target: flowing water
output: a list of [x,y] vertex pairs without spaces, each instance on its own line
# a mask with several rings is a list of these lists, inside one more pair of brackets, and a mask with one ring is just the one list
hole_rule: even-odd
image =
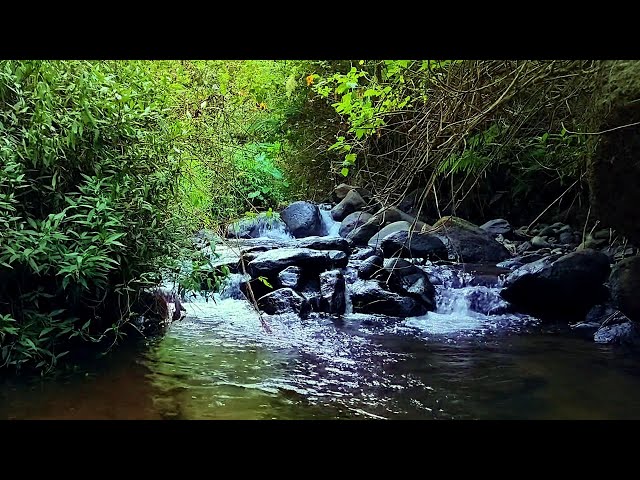
[[401,319],[350,313],[339,319],[314,314],[305,320],[285,315],[268,317],[270,332],[264,330],[256,313],[246,301],[233,299],[241,275],[232,276],[224,292],[211,302],[198,297],[186,304],[189,316],[173,324],[165,337],[120,349],[104,357],[78,365],[73,370],[53,377],[5,379],[0,386],[0,418],[199,419],[325,419],[348,418],[375,419],[602,419],[640,418],[640,357],[623,349],[599,345],[564,328],[540,325],[536,319],[507,313],[499,294],[501,280],[446,266],[423,266],[436,286],[438,310],[419,317]]

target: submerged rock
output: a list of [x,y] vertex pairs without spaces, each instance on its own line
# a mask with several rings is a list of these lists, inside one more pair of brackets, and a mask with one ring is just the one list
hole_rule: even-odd
[[590,250],[582,250],[565,255],[554,261],[552,257],[547,257],[520,267],[511,273],[505,281],[501,296],[523,312],[544,317],[570,317],[564,319],[582,318],[593,305],[603,302],[607,297],[607,291],[603,284],[607,279],[610,270],[608,258],[603,253]]
[[274,314],[295,313],[303,317],[307,316],[310,311],[310,306],[308,301],[303,297],[290,288],[281,288],[259,298],[257,302],[260,309],[268,314]]
[[291,204],[283,210],[280,214],[281,219],[287,226],[292,235],[297,238],[319,235],[322,233],[322,224],[320,212],[317,206],[308,202],[303,201],[299,201]]

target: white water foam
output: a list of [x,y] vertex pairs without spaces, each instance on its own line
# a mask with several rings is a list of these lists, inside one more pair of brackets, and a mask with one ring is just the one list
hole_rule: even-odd
[[320,209],[322,224],[323,236],[328,237],[339,237],[339,233],[341,222],[337,222],[332,218],[330,210]]

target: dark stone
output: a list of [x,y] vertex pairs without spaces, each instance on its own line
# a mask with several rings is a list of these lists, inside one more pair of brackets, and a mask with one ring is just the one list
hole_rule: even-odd
[[481,229],[492,235],[507,235],[513,231],[512,227],[507,220],[501,219],[495,219],[487,222],[480,226]]
[[[364,224],[354,229],[345,237],[352,240],[355,245],[366,245],[373,236],[382,228],[392,223],[400,221],[406,221],[412,224],[415,218],[405,213],[394,207],[379,211],[374,215]],[[417,222],[416,228],[423,228],[424,222]]]
[[302,271],[301,271],[300,267],[294,266],[290,266],[282,270],[278,275],[279,283],[281,287],[285,287],[295,289],[297,288],[300,281]]
[[348,254],[351,253],[351,249],[350,242],[343,238],[332,238],[313,236],[315,237],[308,237],[300,240],[297,244],[299,247],[317,250],[337,250],[342,251]]
[[341,221],[350,214],[360,210],[366,207],[367,203],[356,190],[350,190],[343,200],[331,210],[331,215],[334,220]]
[[552,226],[548,226],[544,228],[539,232],[540,237],[541,236],[552,236],[556,234],[556,229]]
[[381,244],[381,248],[385,257],[403,257],[418,258],[439,259],[446,260],[448,256],[447,248],[439,237],[426,233],[421,233],[415,232],[411,234],[407,231],[399,231],[385,237]]
[[617,311],[610,315],[594,334],[594,341],[598,343],[621,345],[636,347],[640,347],[640,328],[637,323],[632,321],[621,312]]
[[423,305],[429,311],[434,311],[436,306],[435,299],[435,289],[430,281],[428,276],[424,271],[404,259],[393,258],[384,261],[384,270],[376,275],[376,278],[387,282],[390,288],[393,292],[412,297]]
[[542,237],[537,235],[538,236],[534,236],[531,240],[531,244],[532,248],[538,249],[543,248],[547,248],[551,247],[551,244],[543,238]]
[[510,253],[504,246],[494,240],[493,236],[472,223],[457,217],[446,216],[437,221],[428,232],[429,233],[437,236],[445,245],[448,251],[449,256],[463,262],[498,262],[510,257]]
[[530,241],[524,241],[524,242],[518,245],[517,244],[516,251],[518,254],[522,254],[532,249],[532,245]]
[[423,315],[428,311],[426,307],[411,297],[407,297],[385,290],[383,283],[375,280],[357,280],[351,287],[351,298],[354,312],[359,313],[370,313],[386,315],[396,317],[406,317]]
[[569,231],[564,231],[559,234],[559,242],[563,244],[572,244],[574,240],[573,232]]
[[640,256],[634,256],[621,261],[614,267],[609,280],[612,300],[615,306],[633,321],[640,321]]
[[373,255],[364,260],[357,268],[359,278],[365,279],[365,280],[369,279],[383,268],[383,258],[377,255]]
[[343,267],[347,265],[348,257],[345,252],[334,250],[315,250],[307,248],[292,248],[288,247],[260,253],[253,260],[248,263],[248,271],[252,277],[264,276],[268,277],[272,277],[289,266],[297,266],[305,270],[321,271],[326,269]]
[[592,306],[606,300],[607,291],[603,284],[609,275],[609,261],[606,255],[592,250],[582,250],[565,255],[555,260],[550,256],[525,265],[512,272],[505,281],[501,296],[520,310],[544,318],[571,320],[581,320]]
[[272,314],[295,313],[303,317],[307,316],[310,311],[310,306],[308,301],[303,297],[290,288],[281,288],[259,298],[257,302],[260,309],[268,314]]
[[[521,267],[521,266],[541,259],[548,255],[541,253],[536,252],[529,254],[512,258],[499,263],[496,266],[513,270],[513,269]],[[559,257],[559,254],[553,257],[555,259]]]
[[320,274],[320,289],[321,297],[320,306],[321,310],[334,315],[344,315],[346,306],[345,295],[345,279],[342,273],[337,270],[331,270]]
[[320,213],[317,206],[308,202],[300,201],[291,204],[280,213],[280,217],[287,226],[292,235],[297,238],[319,235],[322,233],[322,223]]
[[361,211],[349,214],[345,217],[341,224],[339,231],[339,235],[344,238],[347,237],[350,232],[356,228],[364,224],[372,218],[372,214]]
[[332,194],[332,200],[336,203],[338,203],[344,199],[350,191],[355,190],[363,199],[368,200],[372,197],[371,193],[369,190],[359,187],[355,187],[344,183],[337,186],[334,190]]
[[367,247],[363,247],[361,248],[357,248],[351,256],[349,260],[364,260],[374,255],[378,255],[382,256],[382,252],[379,248]]

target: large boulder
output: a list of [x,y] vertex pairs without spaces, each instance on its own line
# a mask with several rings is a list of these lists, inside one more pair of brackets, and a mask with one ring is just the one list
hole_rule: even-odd
[[280,213],[280,217],[287,226],[292,235],[297,238],[312,236],[322,234],[322,224],[320,212],[317,206],[308,202],[302,201],[298,201],[291,204]]
[[369,213],[362,211],[358,211],[348,215],[342,220],[339,232],[340,237],[347,237],[350,232],[356,228],[364,224],[371,219],[373,215]]
[[374,254],[364,260],[358,265],[357,270],[359,278],[367,280],[371,278],[383,269],[384,265],[383,261],[383,257]]
[[308,301],[303,297],[290,288],[281,288],[259,298],[257,302],[260,309],[268,314],[274,314],[295,313],[304,318],[310,311],[310,306]]
[[632,321],[620,311],[615,311],[607,317],[607,318],[597,330],[594,335],[594,341],[598,343],[624,345],[636,347],[640,347],[640,328],[637,323]]
[[626,315],[632,320],[636,321],[640,321],[640,257],[636,256],[622,260],[614,267],[609,280],[609,284],[613,303]]
[[406,295],[413,298],[423,305],[427,310],[432,311],[436,309],[435,294],[435,289],[426,273],[422,270],[406,260],[395,258],[393,259],[388,259],[384,261],[384,270],[376,274],[376,278],[386,281],[392,291],[402,295]]
[[545,318],[572,320],[582,320],[591,307],[606,300],[608,293],[603,284],[607,280],[610,270],[608,257],[603,253],[591,250],[582,250],[565,255],[555,260],[548,257],[525,265],[513,271],[505,281],[501,296],[521,311]]
[[346,304],[345,293],[346,285],[344,275],[338,270],[331,270],[320,274],[320,291],[321,295],[320,306],[321,311],[336,315],[341,315],[345,313]]
[[247,265],[248,272],[252,277],[265,276],[269,278],[273,278],[281,271],[290,266],[297,266],[305,270],[320,271],[332,268],[341,268],[347,265],[348,261],[348,257],[346,253],[338,250],[315,250],[307,248],[281,248],[260,253],[251,261]]
[[427,232],[436,235],[446,246],[450,256],[462,262],[499,262],[511,256],[508,250],[502,245],[494,240],[493,236],[472,223],[457,217],[449,216],[445,216],[436,222]]
[[408,296],[403,296],[386,290],[382,282],[374,280],[358,280],[351,285],[351,299],[353,307],[353,311],[357,313],[370,313],[381,314],[396,317],[402,317],[417,316],[425,314],[428,310],[423,304]]
[[381,247],[385,258],[394,257],[425,258],[448,260],[448,254],[447,248],[440,238],[433,234],[415,232],[411,233],[405,230],[394,233],[385,237],[382,242]]
[[347,216],[366,207],[367,203],[356,190],[350,190],[343,200],[331,209],[331,214],[332,218],[337,221],[342,221]]
[[317,250],[339,250],[348,254],[352,251],[349,241],[343,238],[323,237],[314,236],[301,239],[296,243],[299,247]]

